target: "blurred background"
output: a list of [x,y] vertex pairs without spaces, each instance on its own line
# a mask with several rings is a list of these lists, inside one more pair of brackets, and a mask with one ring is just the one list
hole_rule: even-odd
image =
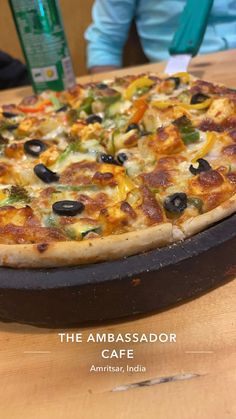
[[[76,76],[87,74],[86,63],[86,58],[84,34],[85,29],[87,28],[91,21],[91,11],[93,0],[60,0],[60,6],[64,23],[67,38],[71,54]],[[1,1],[0,26],[1,30],[0,45],[0,50],[1,50],[24,62],[24,59],[15,27],[9,5],[7,0]],[[133,24],[131,28],[129,38],[124,50],[124,67],[146,63],[147,60],[142,50],[136,31],[135,24]]]

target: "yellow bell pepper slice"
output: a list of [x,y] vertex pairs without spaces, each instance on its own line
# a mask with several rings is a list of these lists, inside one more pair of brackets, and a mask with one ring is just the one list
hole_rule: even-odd
[[134,188],[135,187],[133,183],[130,178],[125,175],[125,170],[124,166],[110,165],[112,164],[103,163],[102,165],[101,163],[99,170],[101,173],[105,173],[108,172],[113,174],[115,179],[120,186],[122,190],[126,192]]
[[209,152],[213,146],[217,138],[216,134],[213,132],[207,132],[207,139],[205,143],[201,149],[201,150],[198,151],[192,160],[193,163],[197,161],[198,159],[202,158],[209,153]]
[[159,109],[166,109],[171,106],[180,106],[185,109],[194,110],[201,110],[209,107],[212,102],[212,98],[210,98],[201,103],[193,104],[188,104],[180,102],[176,102],[165,100],[167,101],[153,101],[151,104]]
[[190,104],[182,103],[181,106],[187,109],[198,110],[200,110],[208,108],[211,104],[213,99],[211,98],[210,98],[200,103],[194,104]]
[[[102,164],[99,170],[102,173],[107,173],[105,172],[113,173],[114,177],[114,181],[115,180],[117,184],[116,191],[114,190],[113,198],[119,201],[125,200],[128,193],[135,188],[135,184],[133,182],[125,173],[125,169],[122,165],[122,167],[109,164]],[[115,194],[117,194],[117,197],[115,198]]]
[[118,196],[120,201],[125,200],[127,196],[128,193],[135,188],[135,185],[130,178],[127,177],[129,176],[120,176],[120,175],[116,177],[116,178],[118,185],[117,184],[118,192]]
[[120,201],[125,200],[127,195],[131,190],[135,188],[135,185],[129,177],[125,175],[125,169],[123,166],[119,166],[103,163],[102,165],[101,163],[99,170],[102,174],[108,172],[113,174],[114,175],[114,179],[117,183],[116,192],[114,191],[114,195],[116,193],[118,201]]
[[0,191],[0,201],[6,198],[8,196],[2,191]]
[[146,76],[144,76],[137,79],[130,83],[125,92],[125,98],[128,100],[133,96],[137,89],[144,87],[151,87],[154,83],[154,81],[150,79]]
[[151,102],[151,105],[158,108],[158,109],[163,110],[167,109],[168,107],[172,107],[178,104],[175,102],[170,101],[166,100],[167,101],[155,101]]

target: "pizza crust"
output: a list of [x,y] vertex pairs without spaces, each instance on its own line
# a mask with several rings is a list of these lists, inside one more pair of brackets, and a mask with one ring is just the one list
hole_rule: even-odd
[[143,252],[167,245],[173,242],[172,223],[165,223],[163,224],[150,227],[143,230],[137,231],[101,238],[86,240],[79,242],[69,241],[71,242],[60,242],[36,244],[26,244],[10,245],[0,244],[0,266],[19,268],[50,268],[66,266],[73,266],[104,261],[107,260],[112,260],[128,256]]
[[[207,228],[211,225],[227,217],[236,212],[236,193],[231,198],[224,202],[222,204],[210,211],[193,218],[191,218],[186,221],[180,226],[185,238],[189,237]],[[177,240],[177,236],[176,238],[174,233],[173,235],[175,240]]]
[[236,193],[231,198],[212,210],[208,212],[186,221],[180,226],[174,226],[170,223],[166,223],[154,226],[138,231],[77,242],[73,241],[35,244],[8,245],[0,244],[0,266],[19,268],[51,268],[71,266],[77,266],[86,264],[118,259],[162,247],[187,238],[207,228],[211,225],[227,217],[236,212]]

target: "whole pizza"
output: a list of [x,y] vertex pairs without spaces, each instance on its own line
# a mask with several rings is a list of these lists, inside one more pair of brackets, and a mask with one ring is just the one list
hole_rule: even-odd
[[52,267],[77,265],[124,257],[171,244],[191,236],[236,211],[236,90],[195,79],[185,72],[171,76],[147,73],[136,76],[124,76],[98,83],[78,84],[71,90],[59,93],[47,91],[38,96],[25,97],[19,105],[3,105],[0,112],[0,265],[14,267]]

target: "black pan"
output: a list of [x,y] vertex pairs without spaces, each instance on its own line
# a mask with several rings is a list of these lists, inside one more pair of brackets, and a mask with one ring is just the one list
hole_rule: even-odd
[[6,321],[13,321],[48,327],[66,327],[99,322],[160,310],[198,295],[231,279],[236,276],[236,214],[183,242],[142,254],[110,262],[87,265],[79,267],[59,269],[39,270],[0,268],[0,319]]

